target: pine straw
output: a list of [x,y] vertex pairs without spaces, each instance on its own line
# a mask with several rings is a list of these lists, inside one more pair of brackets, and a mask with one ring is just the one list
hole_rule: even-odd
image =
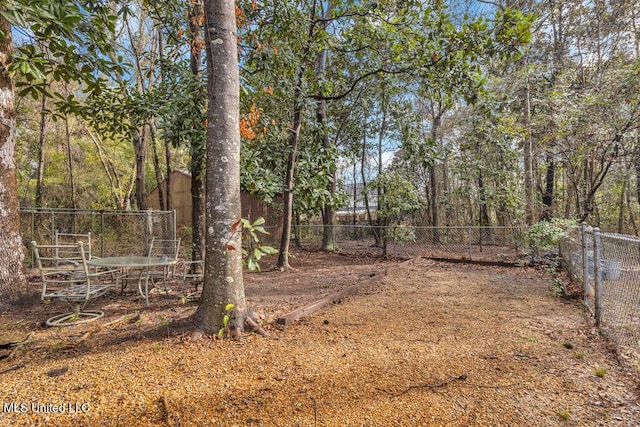
[[[118,340],[104,338],[123,330],[133,330],[150,321],[144,312],[137,319],[131,313],[114,323],[116,317],[101,320],[103,326],[88,330],[38,330],[29,340],[40,340],[40,345],[28,344],[0,363],[0,393],[4,403],[70,404],[88,410],[80,413],[0,413],[0,425],[155,426],[247,425],[290,426],[432,425],[437,426],[628,426],[640,424],[637,374],[619,364],[586,318],[579,303],[563,300],[550,293],[550,279],[541,271],[444,264],[420,260],[394,269],[376,285],[283,329],[271,328],[274,340],[251,335],[241,343],[217,340],[189,332],[152,335],[142,333]],[[607,368],[602,378],[596,375],[597,368]],[[179,315],[187,315],[194,307],[186,307]]]

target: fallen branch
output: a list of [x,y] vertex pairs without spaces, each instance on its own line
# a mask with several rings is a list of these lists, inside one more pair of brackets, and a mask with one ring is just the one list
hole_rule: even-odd
[[7,349],[11,348],[12,349],[8,354],[0,356],[0,360],[3,359],[7,359],[13,356],[13,355],[17,349],[26,344],[33,341],[29,339],[35,334],[35,331],[32,331],[26,336],[24,340],[20,342],[16,342],[8,343],[0,345],[0,349]]
[[118,318],[114,320],[104,324],[99,325],[95,328],[86,332],[83,336],[74,343],[74,345],[81,343],[85,341],[96,332],[113,325],[118,323],[126,319],[135,317],[135,315],[123,315]]
[[458,376],[449,378],[448,380],[442,381],[438,383],[432,384],[425,384],[413,385],[408,387],[402,391],[398,393],[394,393],[384,389],[376,388],[378,390],[383,392],[387,394],[391,397],[398,397],[403,395],[414,389],[426,389],[433,390],[444,387],[456,381],[465,381],[468,377],[464,374]]
[[103,325],[102,326],[103,328],[106,327],[113,325],[122,321],[128,318],[132,318],[136,315],[122,315],[122,316],[118,318]]
[[17,342],[12,342],[8,343],[0,344],[0,350],[5,349],[7,349],[17,347],[25,344],[29,342],[30,337],[36,332],[34,330],[27,335],[23,341]]
[[23,364],[19,364],[11,367],[3,370],[4,371],[0,371],[0,375],[3,374],[16,370],[17,370],[22,368],[26,366]]
[[162,421],[163,420],[165,424],[169,424],[170,418],[170,413],[168,405],[166,398],[167,397],[163,395],[159,400],[159,404],[162,417]]

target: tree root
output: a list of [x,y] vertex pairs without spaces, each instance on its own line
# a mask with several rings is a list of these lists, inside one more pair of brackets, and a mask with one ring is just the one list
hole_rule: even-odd
[[264,337],[272,337],[259,323],[259,321],[256,315],[253,311],[249,309],[245,321],[245,326],[248,332],[253,332],[258,334]]

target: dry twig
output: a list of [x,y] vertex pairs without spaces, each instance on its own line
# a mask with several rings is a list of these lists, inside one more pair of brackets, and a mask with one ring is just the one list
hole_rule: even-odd
[[398,393],[394,393],[384,389],[376,388],[378,390],[383,392],[387,394],[391,397],[398,397],[405,394],[410,391],[416,389],[428,389],[432,390],[444,387],[455,381],[464,381],[467,379],[467,375],[463,374],[458,376],[452,377],[447,380],[438,383],[432,384],[432,383],[413,385],[408,387],[402,391]]

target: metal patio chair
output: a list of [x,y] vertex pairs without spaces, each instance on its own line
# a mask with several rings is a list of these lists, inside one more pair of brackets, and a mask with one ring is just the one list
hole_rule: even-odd
[[46,302],[57,299],[67,302],[74,307],[72,312],[60,314],[50,318],[44,323],[48,326],[67,326],[90,322],[98,319],[104,316],[104,312],[95,310],[85,310],[86,305],[92,300],[104,294],[115,287],[112,282],[101,282],[100,279],[112,275],[112,271],[91,272],[86,264],[87,258],[84,247],[84,243],[53,245],[38,245],[35,241],[31,242],[42,283],[41,299]]

